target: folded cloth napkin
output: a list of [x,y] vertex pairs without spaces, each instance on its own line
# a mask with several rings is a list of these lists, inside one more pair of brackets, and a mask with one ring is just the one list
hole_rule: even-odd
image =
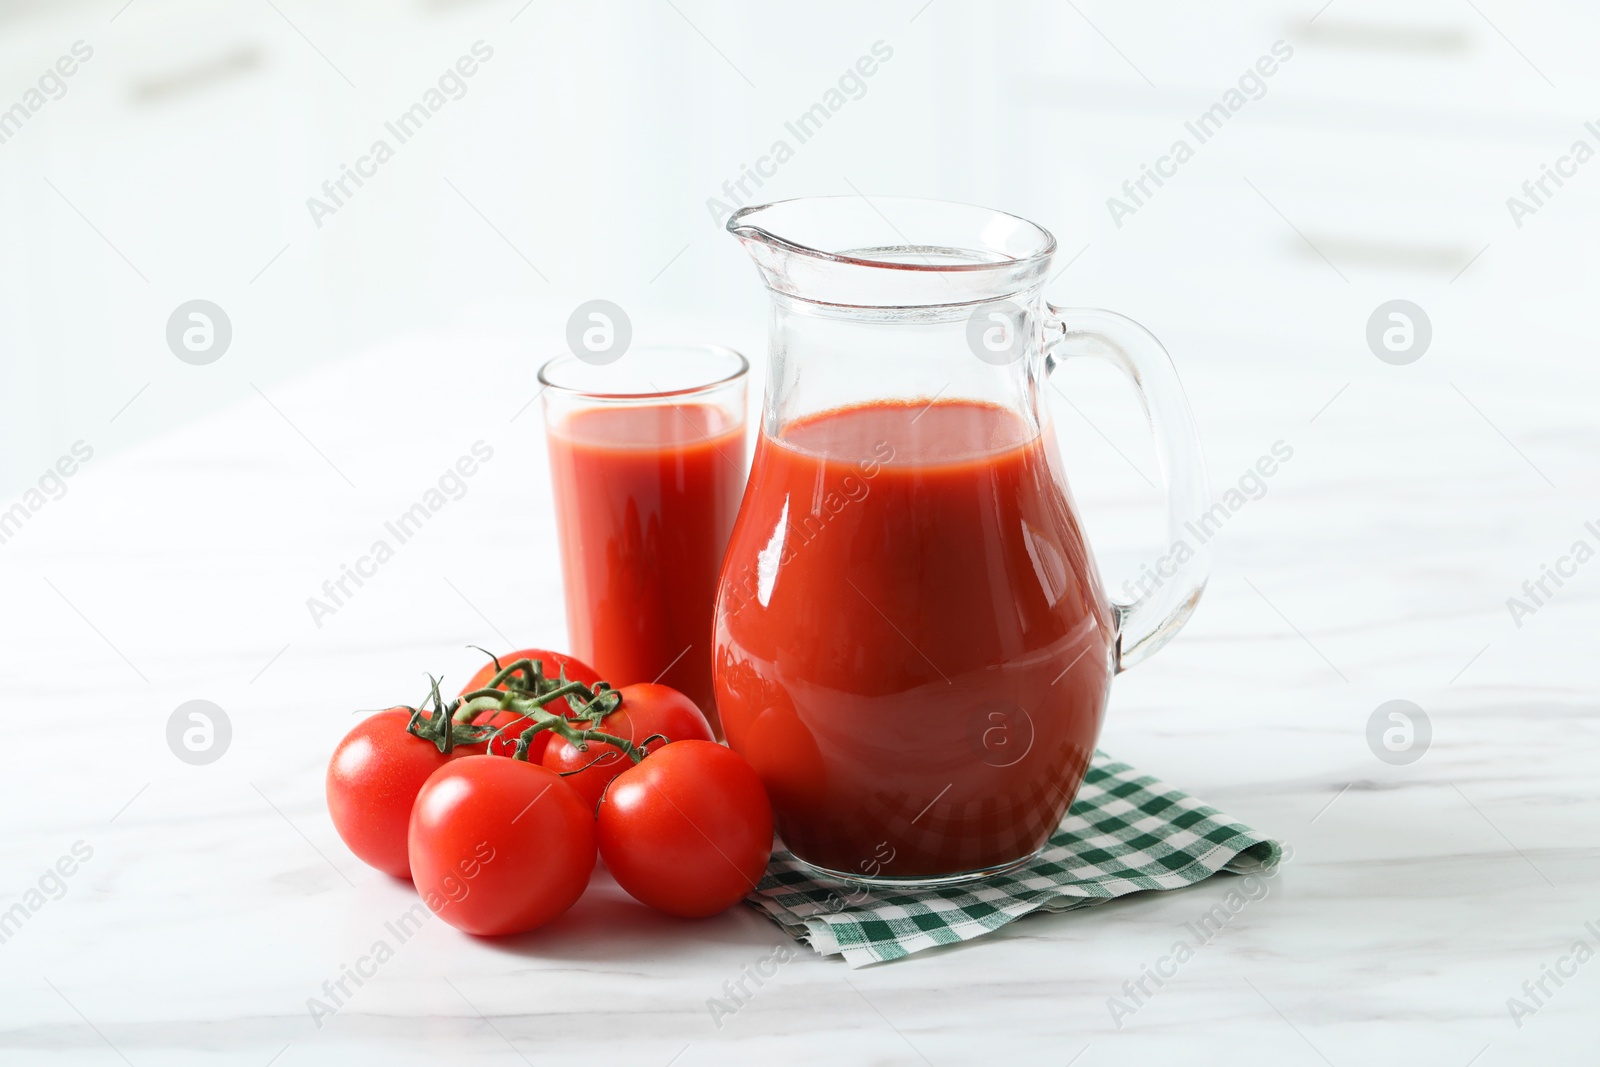
[[1282,858],[1282,846],[1195,799],[1097,751],[1077,798],[1044,849],[1023,867],[973,883],[929,890],[869,889],[819,877],[784,850],[775,853],[763,881],[745,901],[779,923],[786,933],[824,955],[841,955],[853,967],[897,959],[933,946],[971,940],[1036,910],[1067,911],[1140,891],[1173,889],[1196,883],[1220,871],[1245,874],[1272,870]]

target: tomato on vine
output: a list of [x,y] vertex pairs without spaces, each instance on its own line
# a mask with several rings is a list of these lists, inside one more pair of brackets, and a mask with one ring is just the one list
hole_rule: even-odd
[[691,918],[710,916],[732,907],[757,886],[769,862],[773,838],[773,818],[767,795],[755,771],[738,753],[708,740],[687,740],[668,744],[617,776],[599,805],[597,824],[599,853],[620,886],[639,901],[666,913]]
[[373,714],[356,725],[337,745],[326,772],[325,789],[330,816],[342,840],[360,860],[395,877],[410,878],[407,843],[407,830],[412,806],[420,788],[433,772],[473,748],[442,744],[409,731],[420,723],[425,732],[438,721],[439,711],[429,714],[413,708],[395,707]]
[[[461,691],[462,695],[480,689],[489,688],[491,682],[508,667],[526,659],[540,666],[543,677],[579,682],[591,687],[602,680],[598,672],[576,657],[543,649],[532,648],[515,651],[504,656],[490,655],[490,661],[480,668]],[[506,689],[511,683],[503,680],[495,688]]]
[[[567,681],[592,687],[601,683],[600,675],[584,662],[566,654],[535,648],[516,651],[502,657],[490,654],[490,661],[478,670],[461,691],[461,697],[496,690],[527,694]],[[476,713],[471,724],[492,729],[494,733],[487,746],[488,754],[508,756],[513,753],[522,734],[534,727],[536,720],[512,710],[491,709]],[[537,732],[530,751],[529,760],[539,763],[550,737],[549,732]]]
[[761,780],[744,758],[714,742],[710,723],[691,700],[670,687],[642,683],[615,690],[578,661],[539,650],[525,650],[506,663],[496,659],[447,704],[433,682],[430,708],[389,708],[357,724],[336,748],[327,773],[328,809],[341,836],[360,859],[399,877],[411,876],[428,907],[452,925],[476,935],[500,935],[533,929],[554,920],[581,897],[601,853],[624,889],[642,902],[674,915],[701,916],[724,910],[752,889],[765,871],[772,845],[773,817]]
[[418,795],[409,822],[409,853],[414,882],[428,907],[452,926],[476,935],[503,935],[534,929],[561,915],[580,897],[592,876],[596,854],[594,820],[579,798],[555,773],[523,760],[473,754],[444,765],[429,778]]
[[[688,740],[713,741],[714,736],[708,720],[689,697],[665,685],[641,683],[617,689],[622,701],[616,710],[600,720],[597,728],[642,747],[647,754],[670,743]],[[615,745],[589,742],[584,750],[565,738],[554,737],[543,751],[543,766],[566,776],[566,780],[594,810],[611,781],[632,766],[630,759]]]

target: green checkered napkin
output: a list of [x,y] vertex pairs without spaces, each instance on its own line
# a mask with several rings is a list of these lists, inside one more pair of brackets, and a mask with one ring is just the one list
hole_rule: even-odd
[[853,967],[897,959],[933,946],[970,940],[1037,910],[1067,911],[1141,891],[1180,888],[1200,881],[1222,870],[1240,874],[1270,870],[1280,862],[1282,846],[1185,794],[1097,751],[1079,794],[1046,847],[1026,865],[1014,871],[957,887],[928,890],[865,889],[819,878],[785,851],[775,853],[765,878],[746,902],[779,923],[786,933],[826,956],[839,954]]

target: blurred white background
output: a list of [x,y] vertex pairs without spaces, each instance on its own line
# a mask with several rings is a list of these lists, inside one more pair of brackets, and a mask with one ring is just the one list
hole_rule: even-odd
[[[1183,3],[750,5],[693,1],[580,6],[482,0],[182,3],[176,1],[0,3],[0,108],[11,106],[78,40],[94,54],[0,151],[0,492],[15,493],[78,437],[104,454],[255,394],[251,391],[390,338],[466,326],[515,338],[535,361],[558,346],[567,309],[596,294],[629,307],[642,334],[683,332],[674,319],[757,339],[762,306],[749,269],[705,205],[760,156],[878,40],[894,57],[750,199],[851,192],[932,196],[1002,207],[1054,229],[1072,266],[1053,287],[1057,302],[1111,306],[1143,320],[1167,340],[1197,395],[1215,386],[1314,410],[1352,377],[1416,382],[1473,360],[1476,398],[1501,398],[1501,417],[1537,434],[1537,412],[1515,409],[1519,388],[1541,389],[1544,403],[1572,403],[1596,381],[1590,361],[1561,359],[1562,389],[1535,368],[1597,340],[1586,300],[1596,276],[1590,244],[1600,173],[1581,173],[1520,230],[1504,203],[1600,116],[1590,49],[1600,18],[1588,5],[1432,2],[1237,3],[1224,12]],[[1105,205],[1281,39],[1294,55],[1150,203],[1116,227]],[[494,56],[339,212],[316,225],[305,202],[358,157],[480,39]],[[1362,355],[1365,316],[1391,296],[1417,300],[1435,320],[1436,356],[1400,376]],[[180,365],[163,343],[167,315],[194,297],[222,305],[236,333],[229,356],[207,369]]]

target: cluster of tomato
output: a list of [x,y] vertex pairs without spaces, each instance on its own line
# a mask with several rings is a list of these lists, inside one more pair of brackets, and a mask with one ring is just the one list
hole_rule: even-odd
[[434,682],[430,706],[393,708],[368,716],[339,743],[327,769],[329,812],[342,839],[361,860],[396,877],[410,878],[430,909],[453,926],[479,936],[516,933],[544,925],[567,910],[587,889],[598,853],[621,887],[639,901],[675,916],[702,917],[724,911],[754,889],[769,862],[773,831],[771,808],[759,776],[741,756],[716,742],[705,716],[686,696],[664,685],[640,684],[614,689],[582,661],[534,648],[491,659],[453,701],[444,702]]

